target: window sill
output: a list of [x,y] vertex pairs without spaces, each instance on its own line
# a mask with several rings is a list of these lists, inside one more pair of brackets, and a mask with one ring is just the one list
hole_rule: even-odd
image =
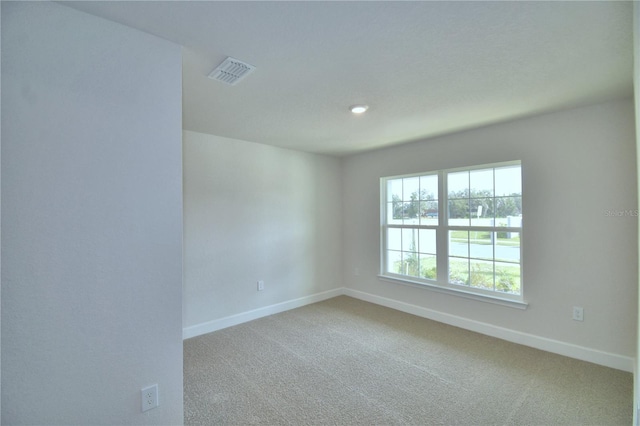
[[462,289],[454,289],[433,284],[425,283],[402,278],[397,278],[385,275],[378,275],[378,278],[382,281],[422,288],[441,293],[468,299],[505,306],[518,309],[525,310],[528,306],[527,302],[485,295],[465,291]]

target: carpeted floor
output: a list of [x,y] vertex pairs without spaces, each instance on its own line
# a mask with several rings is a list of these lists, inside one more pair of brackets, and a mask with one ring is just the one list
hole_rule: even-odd
[[485,425],[556,425],[608,425],[632,423],[632,374],[510,343],[347,297],[342,296],[184,341],[184,403],[186,425],[348,425],[355,424],[378,425]]

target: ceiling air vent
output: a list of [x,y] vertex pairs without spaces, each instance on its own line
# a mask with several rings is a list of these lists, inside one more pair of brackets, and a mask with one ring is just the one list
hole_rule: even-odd
[[209,74],[209,78],[223,82],[230,85],[234,85],[245,77],[255,69],[255,67],[231,57],[228,57],[216,68]]

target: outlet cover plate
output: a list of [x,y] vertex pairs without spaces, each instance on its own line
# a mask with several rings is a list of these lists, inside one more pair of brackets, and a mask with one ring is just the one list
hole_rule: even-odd
[[142,413],[158,406],[158,385],[154,383],[154,385],[141,389],[141,405]]
[[583,309],[582,307],[574,306],[573,311],[573,320],[579,321],[583,321],[584,318],[583,313]]

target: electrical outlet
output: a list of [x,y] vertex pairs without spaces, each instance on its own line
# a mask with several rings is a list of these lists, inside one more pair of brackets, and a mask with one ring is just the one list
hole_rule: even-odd
[[159,405],[158,400],[158,384],[153,385],[145,388],[141,390],[141,397],[142,403],[141,407],[143,412],[155,408]]
[[583,309],[582,307],[574,306],[573,309],[573,320],[579,321],[583,321]]
[[264,281],[261,280],[257,282],[257,290],[259,291],[263,291],[264,289]]

